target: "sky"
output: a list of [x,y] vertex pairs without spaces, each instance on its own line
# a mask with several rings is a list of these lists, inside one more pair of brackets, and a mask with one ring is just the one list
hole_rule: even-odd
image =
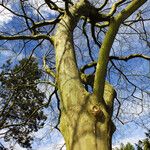
[[[41,129],[36,133],[34,135],[36,139],[34,143],[33,142],[34,149],[32,150],[55,150],[60,149],[60,148],[64,143],[64,141],[62,135],[55,129],[51,129],[50,124],[48,121],[47,123],[44,128],[45,129]],[[114,135],[113,141],[113,145],[114,147],[118,147],[120,144],[121,143],[125,143],[130,142],[134,144],[135,142],[136,144],[139,139],[143,139],[145,136],[144,132],[147,131],[142,128],[136,125],[132,122],[131,122],[124,125],[120,125],[117,131]],[[8,11],[4,9],[0,6],[0,11],[1,15],[0,20],[0,29],[4,28],[4,26],[11,25],[14,20],[14,15]],[[9,50],[5,49],[5,47],[1,47],[3,48],[0,48],[0,56],[1,64],[7,60],[9,58],[14,57],[15,60],[16,58],[16,56],[15,53]],[[55,15],[57,14],[53,11],[49,11],[49,9],[44,6],[39,9],[44,16],[44,17],[48,18],[50,13],[52,16]],[[43,0],[37,2],[37,0],[29,0],[31,3],[35,8],[42,4],[43,2]],[[21,148],[17,143],[14,148],[14,150],[26,150],[25,148]],[[21,53],[21,54],[17,56],[17,59],[20,60],[25,57],[25,54]],[[10,44],[10,47],[14,47],[16,45],[13,42],[8,44]],[[149,110],[148,109],[144,112],[148,114],[143,114],[141,115],[145,115],[149,114]],[[11,3],[7,6],[11,8],[16,6],[12,6],[12,3]],[[4,143],[5,147],[10,146],[7,143]],[[34,14],[38,13],[35,11],[33,11]],[[62,2],[58,5],[62,6]],[[139,51],[141,47],[139,47]],[[118,51],[116,48],[116,52]],[[116,45],[113,46],[117,47]],[[148,23],[147,26],[149,26]],[[65,148],[62,149],[65,150]],[[136,47],[136,42],[135,45]]]

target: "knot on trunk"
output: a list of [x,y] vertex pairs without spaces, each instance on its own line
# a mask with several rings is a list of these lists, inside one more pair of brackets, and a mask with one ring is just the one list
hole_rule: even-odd
[[95,105],[92,107],[92,113],[95,117],[98,122],[104,122],[105,119],[104,114],[100,107],[101,106]]

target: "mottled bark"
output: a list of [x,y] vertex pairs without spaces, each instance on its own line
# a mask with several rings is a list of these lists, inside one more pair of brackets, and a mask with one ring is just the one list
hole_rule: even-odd
[[[106,111],[102,108],[98,98],[94,95],[87,92],[84,88],[80,79],[80,75],[77,68],[75,56],[74,52],[73,37],[73,30],[77,23],[80,16],[76,16],[76,12],[81,11],[79,7],[78,9],[71,9],[70,11],[72,15],[65,14],[59,23],[57,31],[54,37],[54,45],[56,52],[57,84],[59,91],[61,99],[61,112],[60,125],[60,129],[65,139],[67,150],[91,150],[91,149],[95,150],[100,149],[104,150],[111,149],[111,119]],[[81,5],[77,5],[76,8],[81,6]],[[82,2],[82,10],[84,5]]]

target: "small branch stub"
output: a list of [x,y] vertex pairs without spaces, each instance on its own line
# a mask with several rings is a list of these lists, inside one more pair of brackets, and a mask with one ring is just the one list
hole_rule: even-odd
[[101,109],[100,106],[94,105],[92,108],[92,113],[95,117],[98,122],[104,122],[104,114]]
[[100,113],[101,110],[100,110],[99,106],[95,106],[97,105],[93,106],[92,111],[93,109],[93,113],[95,116]]
[[48,66],[47,64],[46,66],[46,57],[44,55],[43,60],[43,67],[46,73],[50,75],[54,78],[55,78],[55,74],[54,71],[51,70]]

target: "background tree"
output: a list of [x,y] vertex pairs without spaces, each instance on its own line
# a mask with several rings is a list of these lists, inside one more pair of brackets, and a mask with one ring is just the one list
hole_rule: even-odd
[[136,150],[134,149],[139,150],[149,150],[150,148],[149,134],[149,130],[146,134],[145,132],[146,136],[146,138],[142,140],[140,140],[139,139],[138,144],[135,144],[136,148],[135,148],[133,144],[129,143],[129,142],[126,144],[121,143],[119,148],[117,147],[113,149],[116,150]]
[[133,145],[132,144],[128,142],[126,145],[122,144],[120,150],[135,150]]
[[[40,65],[43,57],[43,63],[45,70],[50,77],[51,82],[48,82],[55,87],[50,98],[55,94],[60,100],[60,107],[61,113],[60,117],[59,128],[65,139],[67,150],[95,150],[99,149],[104,150],[109,150],[112,146],[112,136],[116,128],[113,122],[119,122],[123,124],[132,121],[138,124],[143,124],[146,129],[148,126],[148,119],[143,119],[147,114],[147,105],[149,98],[149,70],[147,60],[150,60],[150,57],[147,55],[149,51],[149,32],[145,22],[149,21],[149,9],[144,4],[148,0],[118,0],[114,1],[106,0],[102,1],[92,0],[53,1],[49,0],[39,1],[17,1],[17,4],[12,1],[6,1],[2,0],[0,4],[2,9],[1,13],[7,12],[13,19],[8,23],[3,24],[0,30],[0,36],[1,44],[3,49],[8,49],[11,44],[11,53],[20,54],[29,56],[36,55],[39,60]],[[116,91],[119,94],[116,96]],[[16,50],[18,47],[20,51]]]
[[3,129],[7,129],[4,136],[5,141],[8,141],[12,139],[19,143],[20,144],[24,147],[30,148],[32,139],[31,134],[33,131],[37,131],[38,129],[42,128],[47,117],[43,114],[42,106],[44,103],[45,94],[39,90],[37,86],[37,82],[41,77],[41,72],[38,68],[38,64],[35,58],[31,57],[33,58],[27,59],[22,59],[12,70],[10,61],[6,61],[8,62],[2,66],[2,71],[0,75],[0,84],[1,82],[0,93],[1,102],[0,109],[0,128]]
[[146,134],[146,138],[142,140],[139,140],[138,144],[136,145],[138,150],[149,150],[150,148],[150,132],[148,129],[148,132]]

